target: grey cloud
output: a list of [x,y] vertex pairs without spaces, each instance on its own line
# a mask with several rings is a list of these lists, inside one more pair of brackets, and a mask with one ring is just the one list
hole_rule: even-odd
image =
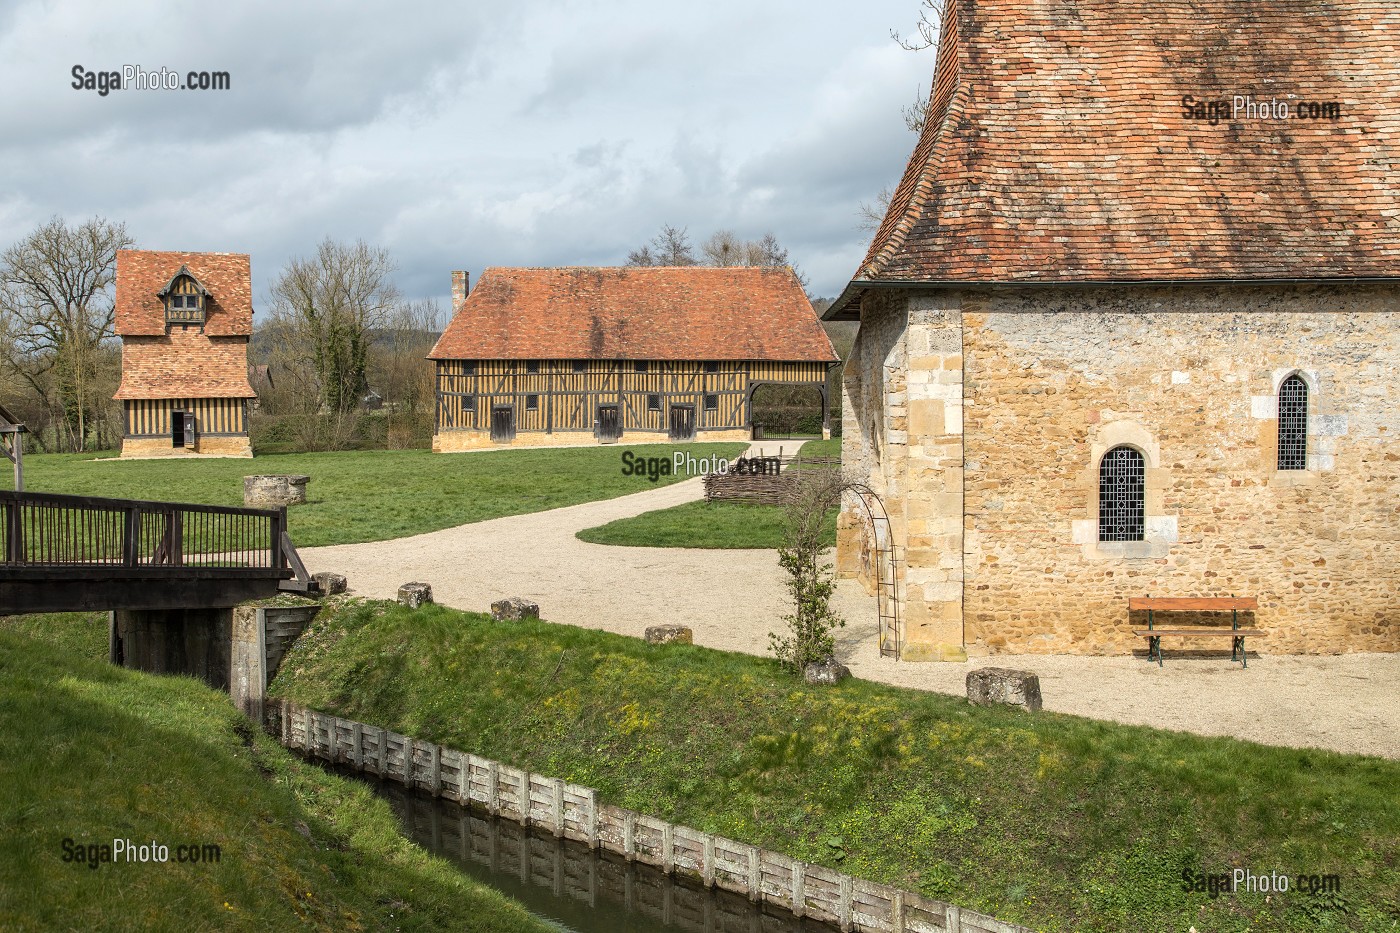
[[[749,238],[772,230],[823,294],[839,290],[863,253],[869,235],[857,229],[854,208],[896,178],[914,142],[897,113],[931,72],[932,60],[890,51],[888,29],[908,18],[908,0],[749,3],[731,0],[682,7],[629,0],[423,2],[399,13],[379,3],[280,2],[124,4],[22,0],[0,11],[0,210],[0,247],[55,213],[75,219],[98,214],[127,222],[142,244],[153,248],[234,250],[252,253],[256,296],[292,256],[307,254],[325,236],[373,241],[394,252],[400,289],[409,296],[446,296],[449,270],[497,265],[614,264],[668,222],[688,227],[696,240],[723,226]],[[227,93],[127,92],[102,98],[67,87],[74,62],[93,67],[133,64],[230,70],[235,90]]]

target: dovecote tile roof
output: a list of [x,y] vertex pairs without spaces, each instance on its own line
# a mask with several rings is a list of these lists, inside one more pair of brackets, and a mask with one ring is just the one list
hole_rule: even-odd
[[247,254],[122,250],[117,253],[116,310],[115,330],[118,336],[162,336],[166,334],[165,311],[160,295],[183,266],[208,292],[204,333],[209,336],[250,336],[252,331],[252,315],[250,258]]
[[796,276],[790,268],[734,267],[623,267],[507,268],[487,268],[476,288],[454,307],[454,317],[428,357],[432,359],[573,359],[834,361],[838,358]]
[[[948,0],[927,122],[882,224],[834,316],[869,283],[1079,282],[1383,278],[1400,276],[1400,5],[1388,0],[1042,0]],[[1236,95],[1251,103],[1338,104],[1339,119],[1234,112]],[[1185,115],[1186,96],[1230,109],[1214,122]]]

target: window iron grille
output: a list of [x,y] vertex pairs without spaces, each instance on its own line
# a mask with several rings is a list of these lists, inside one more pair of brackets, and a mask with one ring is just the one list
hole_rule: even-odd
[[1277,469],[1282,470],[1305,470],[1307,465],[1307,446],[1308,390],[1306,383],[1301,377],[1295,374],[1284,380],[1279,389],[1278,408]]
[[1145,529],[1145,464],[1142,454],[1131,447],[1121,446],[1112,449],[1105,454],[1100,464],[1099,517],[1099,541],[1106,542],[1143,541]]

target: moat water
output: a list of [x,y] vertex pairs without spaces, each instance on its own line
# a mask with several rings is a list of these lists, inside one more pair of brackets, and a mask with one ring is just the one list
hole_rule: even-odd
[[755,904],[730,892],[712,890],[609,853],[594,852],[582,844],[564,840],[464,807],[460,804],[344,769],[336,771],[363,781],[390,804],[406,836],[425,849],[449,861],[464,874],[507,895],[567,933],[836,933],[832,926],[798,918],[779,908]]

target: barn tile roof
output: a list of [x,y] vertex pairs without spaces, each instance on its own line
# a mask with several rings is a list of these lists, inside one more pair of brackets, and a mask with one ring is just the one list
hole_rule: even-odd
[[164,335],[166,331],[164,306],[158,295],[184,266],[207,289],[205,334],[212,336],[249,336],[252,331],[252,315],[250,259],[247,254],[122,250],[117,253],[116,310],[115,330],[119,336]]
[[[1242,279],[1391,278],[1400,273],[1400,6],[1389,0],[1038,0],[950,0],[938,52],[929,118],[867,255],[831,317],[859,295],[861,283],[1171,281]],[[1186,119],[1181,101],[1186,96],[1234,105],[1235,94],[1260,102],[1339,102],[1341,119]]]
[[731,267],[511,268],[486,268],[479,285],[454,308],[454,317],[430,354],[429,359],[578,359],[834,361],[838,359],[797,278],[790,268]]

